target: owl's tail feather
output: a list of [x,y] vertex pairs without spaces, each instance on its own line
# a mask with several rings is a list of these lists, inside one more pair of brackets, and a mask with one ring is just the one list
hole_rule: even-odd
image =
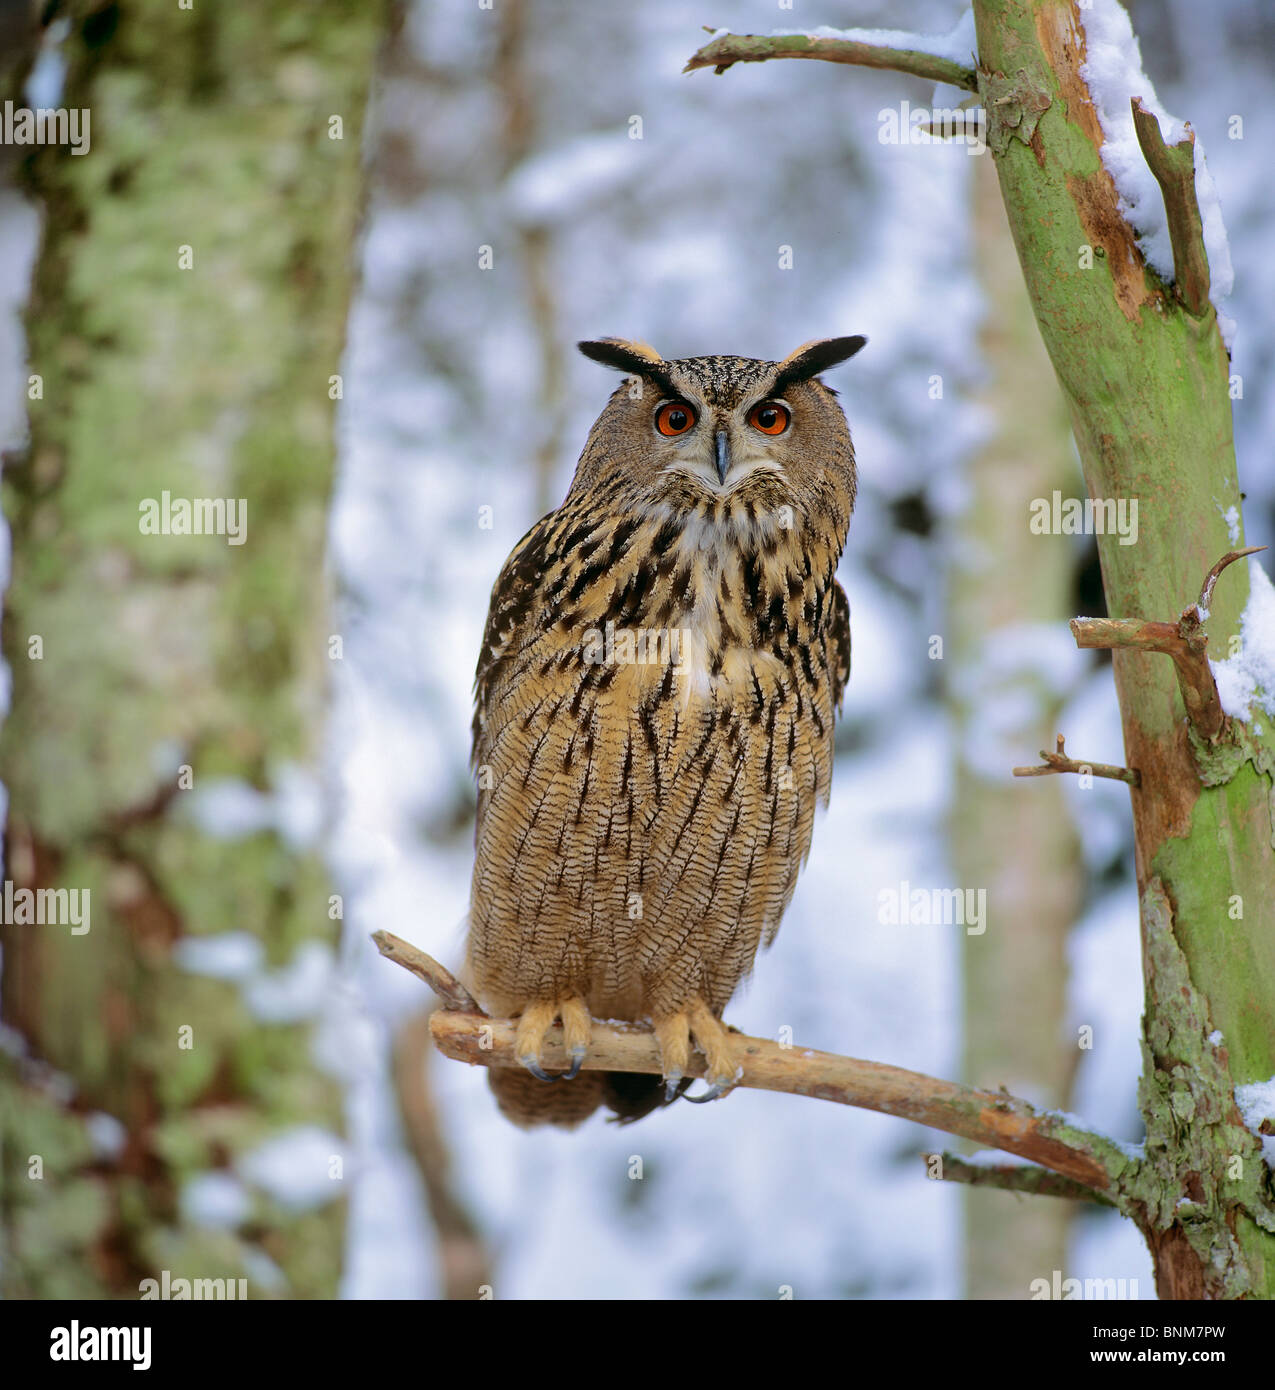
[[[602,1104],[614,1113],[615,1123],[632,1123],[666,1104],[664,1079],[660,1076],[620,1072],[583,1071],[570,1082],[546,1083],[519,1068],[489,1068],[488,1081],[502,1115],[523,1129],[550,1123],[569,1130],[581,1124]],[[679,1089],[679,1093],[690,1084],[688,1078]]]
[[585,1071],[569,1082],[546,1083],[520,1068],[500,1067],[488,1069],[488,1082],[502,1114],[514,1124],[526,1129],[550,1123],[570,1130],[584,1122],[605,1099],[605,1082],[603,1073]]

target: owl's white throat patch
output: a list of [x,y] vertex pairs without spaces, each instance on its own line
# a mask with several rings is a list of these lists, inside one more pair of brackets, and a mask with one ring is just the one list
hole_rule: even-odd
[[800,524],[801,513],[795,503],[769,508],[727,502],[706,514],[701,508],[688,514],[665,505],[652,509],[651,519],[657,527],[673,520],[680,528],[673,545],[679,572],[690,572],[684,605],[669,619],[678,632],[676,658],[670,663],[683,704],[712,698],[715,690],[741,679],[751,680],[751,662],[757,655],[750,649],[728,646],[722,627],[719,600],[723,578],[732,592],[739,593],[743,583],[740,567],[741,555],[775,549],[774,541],[789,538]]
[[[719,548],[737,549],[766,548],[793,535],[802,524],[803,510],[795,500],[787,500],[776,505],[764,506],[754,502],[750,507],[728,487],[718,490],[725,505],[712,512],[695,511],[681,516],[682,529],[679,543],[684,557],[689,560],[701,552],[714,552]],[[661,519],[672,514],[662,508]],[[760,465],[754,465],[750,471],[760,471]]]

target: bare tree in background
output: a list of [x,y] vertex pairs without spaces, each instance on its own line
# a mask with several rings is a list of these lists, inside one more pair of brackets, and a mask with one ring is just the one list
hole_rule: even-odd
[[[979,398],[992,419],[992,434],[969,464],[969,500],[952,536],[947,623],[951,643],[944,662],[954,708],[957,772],[950,832],[956,881],[985,887],[995,915],[995,929],[965,938],[965,1076],[982,1085],[1004,1084],[1042,1103],[1067,1110],[1076,1052],[1062,1046],[1067,1012],[1066,940],[1079,908],[1079,848],[1057,777],[1037,784],[1027,795],[1005,767],[987,767],[985,731],[992,747],[1037,747],[1052,743],[1062,698],[1039,667],[1037,642],[1024,641],[1024,625],[1061,624],[1071,603],[1074,549],[1064,540],[1035,537],[1022,523],[1033,499],[1067,485],[1075,465],[1062,399],[1049,390],[1049,365],[1026,297],[990,160],[973,161],[974,254],[988,306],[981,344],[990,376]],[[972,1298],[1025,1298],[1040,1271],[1065,1268],[1071,1208],[1066,1202],[1028,1202],[973,1186],[966,1191],[966,1294]],[[1013,728],[985,728],[1010,692],[1020,695],[1025,720]]]

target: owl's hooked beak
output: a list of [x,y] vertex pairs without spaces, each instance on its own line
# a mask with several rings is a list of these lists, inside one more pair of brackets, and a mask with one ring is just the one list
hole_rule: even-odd
[[729,437],[725,430],[717,430],[715,437],[715,463],[719,481],[724,485],[731,463]]

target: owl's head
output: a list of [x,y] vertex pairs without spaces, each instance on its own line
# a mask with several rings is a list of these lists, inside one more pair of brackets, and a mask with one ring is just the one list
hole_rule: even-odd
[[616,390],[594,426],[579,463],[573,490],[609,486],[631,504],[646,501],[679,510],[724,503],[727,510],[772,508],[797,501],[803,510],[823,499],[847,520],[853,506],[857,474],[847,421],[833,391],[818,379],[818,374],[852,357],[867,341],[857,336],[812,341],[778,362],[731,356],[712,356],[665,360],[645,344],[619,339],[581,342],[578,347],[590,359],[626,373],[631,378]]

